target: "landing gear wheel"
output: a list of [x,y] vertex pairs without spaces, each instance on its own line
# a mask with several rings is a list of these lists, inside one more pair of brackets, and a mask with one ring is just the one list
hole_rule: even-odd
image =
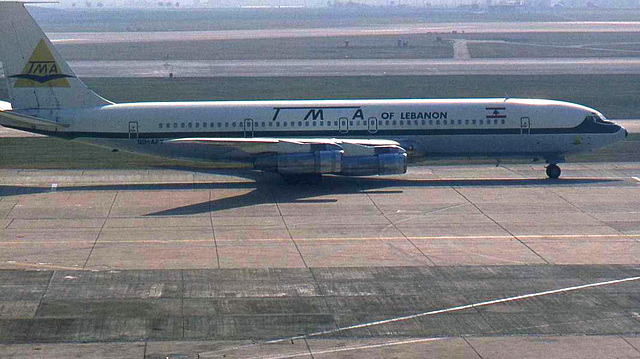
[[561,174],[561,170],[560,167],[555,164],[551,164],[546,167],[546,172],[547,176],[551,179],[555,179],[559,178]]

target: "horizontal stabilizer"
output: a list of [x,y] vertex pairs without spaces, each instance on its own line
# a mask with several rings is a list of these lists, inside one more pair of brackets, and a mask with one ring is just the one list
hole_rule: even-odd
[[16,113],[12,111],[0,111],[0,124],[7,127],[17,127],[23,129],[50,131],[57,131],[69,126],[68,125],[59,123],[52,121],[30,116]]

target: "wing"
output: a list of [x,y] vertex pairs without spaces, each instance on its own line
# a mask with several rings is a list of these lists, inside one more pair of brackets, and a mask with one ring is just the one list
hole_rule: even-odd
[[241,151],[254,159],[254,168],[286,175],[296,174],[329,173],[347,175],[371,175],[405,173],[407,168],[407,152],[398,142],[390,140],[366,139],[298,138],[182,138],[164,141],[164,143],[177,146],[184,145],[223,147]]
[[206,146],[227,147],[233,148],[255,156],[270,154],[308,153],[318,151],[344,151],[344,156],[348,157],[361,156],[370,156],[378,154],[384,149],[388,152],[406,152],[398,142],[390,140],[366,139],[340,139],[318,138],[183,138],[168,140],[163,143],[178,145],[186,144]]

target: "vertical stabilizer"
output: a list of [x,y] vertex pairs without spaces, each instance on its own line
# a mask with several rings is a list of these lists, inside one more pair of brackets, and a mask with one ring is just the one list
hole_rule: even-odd
[[44,109],[90,107],[102,106],[111,103],[90,90],[75,74],[53,46],[42,30],[28,12],[23,3],[11,1],[7,2],[0,1],[0,60],[3,66],[13,109]]

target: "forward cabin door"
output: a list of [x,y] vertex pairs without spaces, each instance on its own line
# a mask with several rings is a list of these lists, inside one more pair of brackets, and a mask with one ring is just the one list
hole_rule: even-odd
[[521,134],[527,134],[527,135],[531,133],[531,125],[530,118],[528,117],[522,117],[521,120]]
[[130,122],[129,123],[129,129],[128,133],[129,135],[129,139],[138,139],[139,135],[138,130],[138,122],[136,121],[132,121]]

